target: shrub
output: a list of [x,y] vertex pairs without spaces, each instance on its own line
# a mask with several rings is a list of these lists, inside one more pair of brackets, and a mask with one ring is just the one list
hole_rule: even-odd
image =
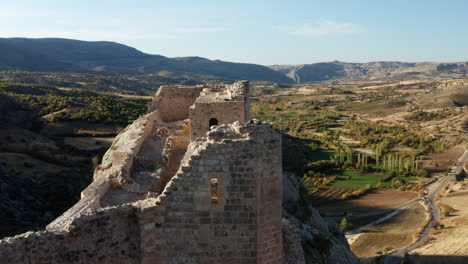
[[392,188],[398,189],[396,188],[398,188],[404,184],[402,180],[398,178],[393,178],[391,182],[391,184]]
[[439,202],[439,206],[441,210],[443,215],[447,217],[451,215],[455,210],[454,208],[446,204],[440,203]]
[[438,221],[436,221],[432,223],[433,228],[437,230],[438,229],[442,229],[446,226]]
[[355,227],[345,218],[343,218],[340,223],[339,225],[342,232],[346,232],[353,229]]
[[92,165],[93,169],[95,169],[99,166],[100,160],[99,162],[99,158],[98,156],[94,156],[91,160]]
[[393,248],[388,246],[384,248],[383,251],[384,252],[388,252],[392,250]]
[[383,186],[383,182],[379,181],[376,185],[375,188],[382,188]]

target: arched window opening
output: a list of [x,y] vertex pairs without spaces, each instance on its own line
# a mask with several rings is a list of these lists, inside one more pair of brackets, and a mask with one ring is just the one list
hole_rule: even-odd
[[210,131],[212,126],[217,126],[218,124],[218,120],[215,118],[211,118],[209,121],[209,129]]
[[216,178],[212,178],[211,181],[211,202],[213,203],[217,203],[218,201],[218,179]]

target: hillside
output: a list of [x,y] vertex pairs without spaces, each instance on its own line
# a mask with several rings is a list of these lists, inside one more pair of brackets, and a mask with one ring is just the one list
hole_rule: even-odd
[[70,90],[49,86],[0,81],[0,88],[0,168],[0,237],[13,235],[27,231],[40,229],[57,217],[79,200],[81,191],[88,185],[92,177],[93,169],[113,140],[113,136],[129,123],[146,112],[147,100],[141,98],[113,96],[108,94],[77,89]]
[[85,41],[55,38],[34,39],[22,38],[0,38],[0,71],[13,70],[17,71],[50,72],[60,73],[67,72],[77,72],[89,74],[115,74],[131,76],[145,76],[157,80],[158,84],[171,83],[186,83],[190,85],[210,81],[230,81],[242,79],[283,83],[298,83],[317,82],[333,80],[349,81],[398,80],[419,80],[461,78],[465,78],[468,68],[468,62],[451,63],[425,62],[414,63],[385,61],[362,63],[348,63],[338,61],[296,65],[275,65],[267,67],[255,64],[229,62],[198,57],[179,57],[171,58],[159,55],[146,54],[134,48],[119,43],[104,41]]
[[468,62],[452,63],[426,62],[413,63],[401,62],[393,62],[389,61],[385,62],[349,63],[337,61],[326,62],[310,64],[294,65],[274,65],[269,67],[284,74],[298,83],[317,82],[331,80],[363,81],[374,80],[418,80],[457,78],[465,78],[468,68]]
[[163,56],[146,54],[131,47],[116,43],[103,41],[95,42],[53,38],[39,39],[15,38],[2,38],[0,42],[0,70],[52,71],[61,72],[100,72],[124,74],[130,75],[151,74],[167,77],[175,76],[192,75],[214,76],[229,79],[265,80],[277,82],[292,82],[288,77],[267,67],[254,64],[225,62],[218,60],[213,60],[197,57],[168,58]]

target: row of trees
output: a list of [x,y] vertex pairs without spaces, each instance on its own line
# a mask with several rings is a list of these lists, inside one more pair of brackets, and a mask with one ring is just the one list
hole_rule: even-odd
[[349,129],[351,134],[355,135],[358,140],[365,146],[375,150],[380,155],[390,153],[392,148],[399,146],[411,148],[415,150],[415,156],[423,155],[430,152],[443,150],[445,146],[442,142],[428,135],[420,135],[407,131],[405,128],[393,126],[386,126],[379,124],[374,124],[357,121],[350,121],[345,124],[345,128]]

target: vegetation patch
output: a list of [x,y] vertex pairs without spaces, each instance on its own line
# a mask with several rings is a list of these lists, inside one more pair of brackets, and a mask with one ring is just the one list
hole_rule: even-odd
[[[26,103],[32,111],[36,111],[40,116],[51,115],[49,120],[53,121],[80,120],[97,123],[118,124],[129,124],[146,112],[147,100],[124,98],[107,94],[78,89],[68,90],[62,90],[56,87],[32,84],[15,83],[0,81],[0,94],[4,94]],[[75,109],[69,112],[68,109]]]

